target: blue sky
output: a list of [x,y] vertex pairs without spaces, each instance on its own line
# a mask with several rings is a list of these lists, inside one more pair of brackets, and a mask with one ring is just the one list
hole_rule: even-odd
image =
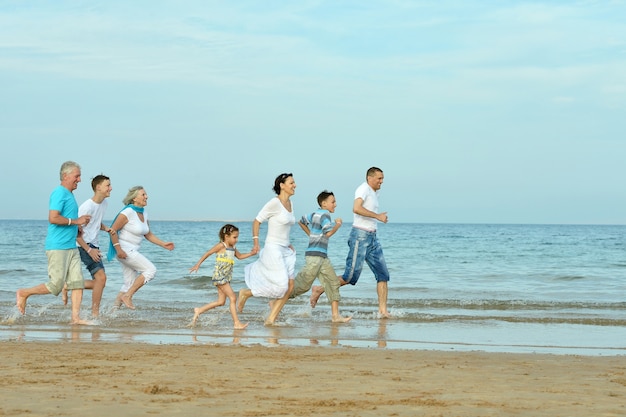
[[1,172],[5,182],[0,219],[46,219],[49,192],[59,183],[58,171],[63,160],[75,160],[83,166],[83,180],[75,194],[80,203],[91,196],[90,177],[103,172],[112,178],[113,188],[108,217],[114,217],[129,187],[142,184],[148,191],[150,218],[166,220],[251,220],[270,197],[273,179],[282,172],[293,172],[298,188],[293,200],[298,215],[314,209],[316,193],[326,188],[335,192],[338,202],[336,215],[350,221],[353,193],[370,166],[380,166],[386,173],[380,199],[392,222],[540,223],[626,224],[626,163],[626,5],[624,1],[227,1],[0,1],[0,100]]

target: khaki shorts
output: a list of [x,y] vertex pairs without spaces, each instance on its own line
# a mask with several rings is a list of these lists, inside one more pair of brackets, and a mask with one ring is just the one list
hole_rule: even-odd
[[78,249],[68,249],[66,250],[47,250],[49,282],[45,284],[50,293],[56,296],[60,293],[66,284],[68,290],[84,289],[84,282],[82,272],[82,267],[80,255]]
[[319,280],[330,302],[336,301],[340,301],[340,295],[339,291],[340,283],[336,273],[329,259],[318,256],[305,256],[305,265],[295,277],[294,290],[289,298],[294,298],[308,291],[316,278]]

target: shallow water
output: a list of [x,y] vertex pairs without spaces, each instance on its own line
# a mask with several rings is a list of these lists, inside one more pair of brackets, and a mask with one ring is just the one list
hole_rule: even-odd
[[[266,299],[249,299],[240,320],[250,323],[247,329],[234,332],[227,305],[203,314],[194,329],[186,327],[194,313],[193,308],[214,300],[217,293],[210,280],[214,258],[207,259],[197,275],[187,271],[217,239],[220,222],[152,222],[152,230],[161,238],[177,243],[172,253],[144,241],[142,250],[159,268],[156,279],[140,290],[134,298],[138,310],[114,309],[112,304],[121,284],[121,271],[116,261],[106,264],[108,278],[100,321],[94,326],[68,326],[70,310],[52,295],[30,297],[25,315],[21,316],[14,306],[16,288],[34,286],[47,280],[44,242],[47,225],[45,221],[0,221],[0,339],[45,340],[99,340],[116,342],[177,343],[223,343],[340,346],[405,349],[470,350],[605,355],[626,354],[626,226],[534,225],[382,224],[379,233],[392,279],[389,285],[389,306],[394,318],[387,321],[377,317],[376,285],[371,272],[365,269],[357,285],[342,287],[341,314],[354,316],[347,324],[330,324],[330,308],[323,295],[316,309],[309,308],[308,293],[286,304],[276,327],[265,327],[262,322],[269,310]],[[330,258],[339,274],[343,269],[349,225],[345,224],[330,241]],[[298,254],[297,270],[303,265],[306,236],[295,227],[291,235]],[[238,222],[241,231],[238,249],[244,252],[252,248],[250,223]],[[232,286],[236,291],[244,286],[243,267],[256,258],[236,262]],[[91,294],[86,290],[82,308],[84,317],[89,317]],[[101,239],[104,252],[106,248],[104,233]]]

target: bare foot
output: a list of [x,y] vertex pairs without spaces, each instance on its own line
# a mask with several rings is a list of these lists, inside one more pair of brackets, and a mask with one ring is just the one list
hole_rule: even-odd
[[66,287],[64,286],[62,290],[61,296],[62,294],[62,299],[63,305],[67,305],[68,303],[68,291]]
[[242,313],[244,307],[247,300],[250,296],[246,290],[247,289],[241,289],[239,292],[237,303],[237,311],[238,313]]
[[198,308],[194,308],[194,315],[190,324],[189,327],[195,327],[196,322],[200,314],[201,314],[199,310],[201,310]]
[[134,310],[135,308],[134,304],[132,302],[132,298],[126,295],[122,295],[120,299],[121,299],[122,303],[128,308]]
[[88,320],[79,319],[77,320],[73,320],[69,323],[72,325],[95,325],[96,323],[96,322]]
[[332,322],[335,323],[344,323],[349,322],[352,318],[352,316],[348,317],[344,317],[340,315],[336,316],[333,316],[332,318]]
[[312,292],[310,298],[310,304],[313,309],[316,305],[318,301],[320,296],[324,293],[324,288],[321,286],[313,286],[312,288]]
[[16,293],[16,305],[18,309],[22,315],[26,313],[25,312],[27,297],[23,294],[22,290],[18,290]]
[[234,325],[234,329],[245,329],[248,325],[250,323],[243,324],[240,322],[236,322]]
[[265,321],[264,324],[266,326],[272,326],[276,323],[274,321],[270,321],[269,319]]
[[393,318],[392,317],[392,315],[387,311],[383,312],[379,312],[379,317],[385,319]]
[[122,304],[121,294],[118,294],[115,300],[114,305],[116,307],[120,307]]

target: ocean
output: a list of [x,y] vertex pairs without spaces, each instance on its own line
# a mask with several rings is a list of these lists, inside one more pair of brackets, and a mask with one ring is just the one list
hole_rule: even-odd
[[[44,247],[47,222],[42,220],[0,220],[0,340],[67,340],[183,344],[304,345],[394,349],[412,349],[600,355],[626,355],[626,225],[550,225],[381,223],[378,233],[391,275],[388,306],[393,318],[381,320],[377,314],[376,282],[366,266],[357,285],[341,287],[340,313],[354,317],[349,323],[333,324],[330,320],[330,305],[323,294],[315,309],[309,306],[309,293],[289,301],[273,327],[264,326],[264,317],[269,313],[268,300],[251,297],[239,319],[250,324],[245,330],[234,330],[227,305],[201,315],[195,328],[188,327],[194,309],[218,298],[211,282],[214,256],[206,260],[197,274],[188,271],[218,239],[217,232],[224,222],[151,221],[152,231],[162,239],[177,244],[171,252],[144,241],[141,251],[158,266],[157,278],[138,291],[133,300],[138,309],[114,308],[113,303],[122,282],[121,269],[117,261],[105,262],[108,279],[103,298],[101,316],[94,326],[70,326],[70,306],[63,306],[61,298],[50,295],[30,297],[24,317],[15,308],[15,290],[47,281],[47,263]],[[346,223],[331,239],[328,255],[338,273],[343,272],[350,224]],[[295,225],[290,236],[298,254],[296,271],[303,265],[307,236]],[[232,222],[240,228],[239,251],[246,252],[252,248],[251,222]],[[243,270],[255,257],[236,262],[232,286],[235,292],[244,287]],[[90,317],[91,293],[85,290],[81,316]],[[104,232],[101,236],[102,252],[106,252],[108,240]],[[261,243],[267,227],[262,224]]]

